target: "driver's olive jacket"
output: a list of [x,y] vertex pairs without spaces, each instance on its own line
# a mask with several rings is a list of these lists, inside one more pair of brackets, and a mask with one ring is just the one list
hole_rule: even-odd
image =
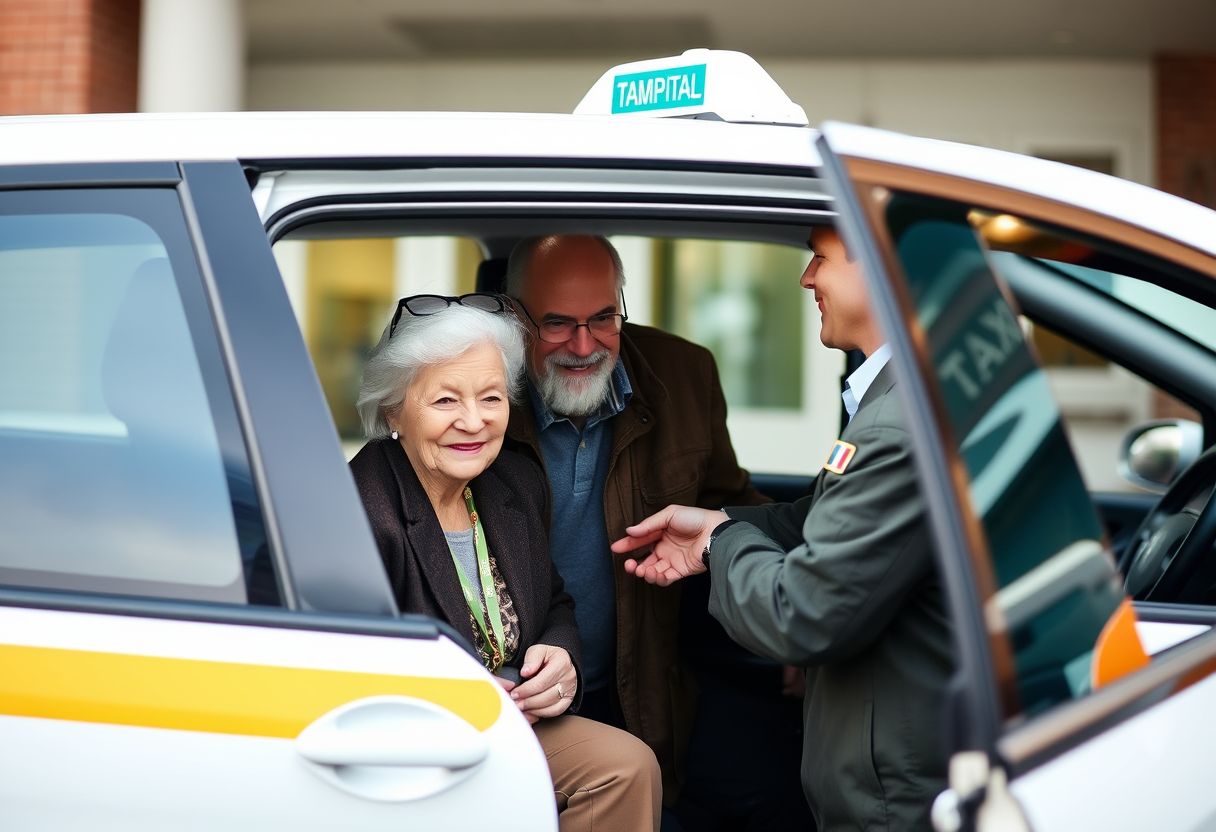
[[951,636],[902,410],[888,364],[874,380],[840,439],[857,448],[841,474],[822,470],[810,495],[794,503],[726,509],[732,518],[744,521],[727,528],[715,541],[710,559],[710,610],[735,640],[760,654],[806,668],[802,783],[821,831],[929,829],[928,812],[933,799],[944,788],[945,760],[942,713],[952,662]]

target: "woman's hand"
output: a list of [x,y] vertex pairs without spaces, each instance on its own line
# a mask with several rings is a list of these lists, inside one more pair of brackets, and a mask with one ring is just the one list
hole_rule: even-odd
[[559,716],[567,710],[573,700],[577,686],[577,675],[569,653],[564,648],[536,643],[526,650],[520,673],[523,681],[510,690],[510,695],[530,723],[534,723],[539,719]]

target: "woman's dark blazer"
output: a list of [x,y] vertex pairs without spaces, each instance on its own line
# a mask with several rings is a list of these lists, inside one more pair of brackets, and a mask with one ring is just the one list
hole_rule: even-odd
[[[521,666],[527,647],[543,643],[567,649],[579,674],[581,695],[580,651],[573,602],[551,560],[548,547],[548,493],[542,470],[526,456],[503,449],[494,463],[470,483],[489,547],[512,599],[519,620],[520,646],[511,665]],[[365,507],[399,607],[402,612],[423,613],[448,622],[462,635],[471,636],[468,609],[458,580],[453,559],[437,517],[400,443],[388,437],[369,441],[349,463]]]

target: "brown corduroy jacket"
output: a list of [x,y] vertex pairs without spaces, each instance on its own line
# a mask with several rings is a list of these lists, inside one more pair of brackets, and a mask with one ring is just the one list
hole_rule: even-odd
[[[712,354],[704,348],[658,329],[627,324],[621,337],[620,354],[634,394],[623,411],[612,419],[613,435],[602,511],[609,541],[623,537],[625,527],[672,503],[712,508],[756,504],[768,501],[751,487],[749,473],[739,466],[726,427],[726,405]],[[677,660],[680,584],[665,588],[649,585],[623,572],[624,557],[605,551],[602,556],[614,558],[616,610],[616,687],[627,729],[651,746],[663,770],[665,803],[675,800],[681,781],[682,756],[695,713],[695,694],[688,671]],[[529,396],[522,405],[513,405],[507,435],[514,448],[523,451],[544,466]]]

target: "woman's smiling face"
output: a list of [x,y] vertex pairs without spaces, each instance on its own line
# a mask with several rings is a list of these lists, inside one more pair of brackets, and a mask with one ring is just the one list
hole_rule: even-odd
[[496,458],[501,448],[509,416],[509,406],[505,371],[500,351],[489,342],[485,342],[448,361],[423,368],[407,389],[400,409],[390,424],[400,433],[400,441],[413,467],[423,484],[443,489],[466,484],[487,468]]

